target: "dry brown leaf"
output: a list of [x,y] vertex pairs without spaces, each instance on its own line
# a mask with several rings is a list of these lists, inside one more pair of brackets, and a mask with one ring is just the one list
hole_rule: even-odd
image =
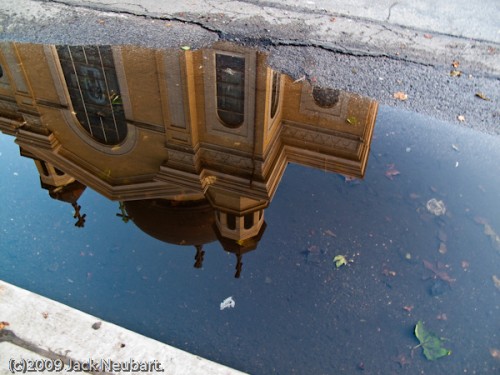
[[408,99],[408,95],[406,93],[399,91],[400,92],[395,92],[393,95],[394,99],[398,99],[399,100],[404,101]]
[[437,320],[441,320],[444,321],[448,320],[446,313],[441,313],[437,315],[436,318]]
[[446,244],[445,244],[441,242],[439,247],[438,252],[442,254],[446,254],[447,252],[447,248]]
[[490,348],[490,353],[492,357],[496,359],[500,359],[500,350],[495,348]]
[[212,175],[210,175],[203,178],[202,181],[203,184],[209,186],[207,185],[212,185],[216,183],[217,179],[217,177]]
[[487,101],[489,101],[491,100],[487,97],[486,96],[484,93],[480,92],[476,92],[475,96]]
[[0,323],[0,330],[2,330],[6,327],[10,325],[8,322],[2,321]]
[[458,68],[460,64],[461,63],[457,60],[454,60],[451,65],[455,68]]
[[500,278],[498,278],[495,274],[494,276],[493,274],[492,279],[496,288],[499,289],[500,289]]

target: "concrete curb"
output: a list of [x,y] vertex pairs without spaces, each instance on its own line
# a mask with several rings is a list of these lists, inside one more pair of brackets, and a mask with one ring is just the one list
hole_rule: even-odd
[[9,324],[0,331],[0,373],[5,374],[12,373],[12,367],[16,367],[18,373],[28,369],[31,363],[36,372],[55,373],[73,373],[78,372],[101,373],[131,373],[126,369],[138,370],[132,373],[185,374],[244,374],[238,371],[164,344],[72,308],[2,281],[0,281],[0,319]]

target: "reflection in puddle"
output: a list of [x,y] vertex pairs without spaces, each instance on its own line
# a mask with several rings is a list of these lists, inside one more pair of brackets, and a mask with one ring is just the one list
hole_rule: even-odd
[[[250,373],[404,373],[421,374],[498,373],[499,325],[500,174],[496,173],[500,156],[499,139],[443,124],[422,116],[382,107],[367,99],[294,81],[267,68],[265,55],[225,44],[207,51],[157,51],[125,47],[65,48],[66,57],[60,59],[58,47],[1,44],[0,118],[1,140],[1,183],[0,247],[3,279],[164,342]],[[429,362],[425,357],[414,332],[418,322],[437,336],[452,354]],[[28,158],[18,158],[14,136],[22,154],[36,161],[38,174]],[[52,197],[62,201],[50,200],[38,186],[39,180]],[[221,303],[231,296],[228,307],[221,311]],[[378,124],[371,138],[375,114]]]
[[241,275],[243,254],[256,248],[266,227],[264,213],[275,193],[287,164],[292,162],[353,177],[364,177],[378,105],[373,100],[338,90],[310,86],[307,82],[296,82],[266,66],[266,55],[250,49],[222,43],[210,49],[196,51],[139,49],[134,47],[30,45],[3,43],[0,62],[6,72],[1,82],[2,114],[1,130],[16,137],[22,154],[35,160],[43,187],[54,198],[70,203],[75,211],[76,226],[84,227],[86,217],[77,201],[87,185],[110,199],[120,201],[120,218],[132,221],[146,233],[167,243],[195,246],[195,268],[201,268],[204,257],[203,245],[218,240],[224,249],[236,255],[236,278]]

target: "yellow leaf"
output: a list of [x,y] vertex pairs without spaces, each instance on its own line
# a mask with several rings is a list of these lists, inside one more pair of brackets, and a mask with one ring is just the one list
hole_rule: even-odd
[[341,267],[342,266],[347,264],[347,260],[345,256],[341,255],[336,255],[333,259],[337,268]]
[[356,117],[354,116],[349,116],[346,120],[346,122],[350,124],[351,125],[357,125],[358,122]]
[[454,70],[450,71],[450,76],[454,77],[458,77],[461,76],[462,72],[458,70]]
[[190,49],[190,47],[188,46],[181,46],[181,49],[185,51],[191,50]]

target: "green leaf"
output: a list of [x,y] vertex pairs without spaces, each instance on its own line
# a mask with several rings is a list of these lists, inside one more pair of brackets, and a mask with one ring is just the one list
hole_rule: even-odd
[[336,255],[333,259],[337,268],[341,267],[342,266],[347,264],[347,259],[342,255]]
[[425,329],[422,321],[418,321],[415,327],[415,335],[423,348],[423,352],[425,356],[428,360],[435,360],[440,358],[451,354],[451,351],[447,349],[442,346],[442,340],[433,333]]
[[185,51],[187,51],[191,49],[190,46],[181,46],[181,49]]

